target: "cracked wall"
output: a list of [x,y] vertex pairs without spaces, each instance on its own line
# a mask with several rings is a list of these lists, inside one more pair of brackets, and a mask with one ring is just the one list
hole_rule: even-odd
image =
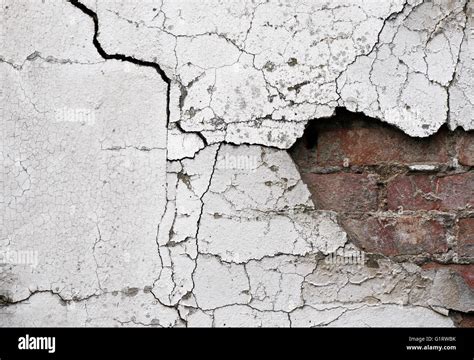
[[[415,137],[425,137],[441,131],[472,130],[472,16],[472,1],[312,1],[295,3],[288,1],[144,1],[22,1],[2,1],[2,47],[0,62],[2,77],[2,201],[1,325],[10,326],[454,326],[452,313],[459,317],[474,311],[474,296],[463,278],[473,275],[470,270],[423,264],[365,251],[340,224],[339,209],[320,208],[286,149],[290,148],[310,125],[330,116],[341,106],[382,120]],[[472,191],[472,180],[465,192]]]

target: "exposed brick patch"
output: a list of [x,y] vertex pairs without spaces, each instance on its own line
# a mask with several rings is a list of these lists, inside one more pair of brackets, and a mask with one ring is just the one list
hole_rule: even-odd
[[442,220],[428,219],[421,216],[369,216],[361,219],[347,218],[343,217],[341,221],[349,235],[357,245],[365,251],[392,256],[400,255],[433,254],[441,254],[447,251],[448,247],[447,241],[445,224]]
[[315,206],[319,209],[337,211],[342,224],[354,242],[367,251],[423,263],[429,261],[464,264],[474,261],[473,252],[474,182],[473,155],[474,132],[452,131],[443,126],[434,136],[426,138],[412,138],[394,127],[362,115],[339,110],[334,117],[327,121],[319,120],[310,123],[302,139],[297,142],[290,152],[311,192]]
[[458,248],[459,255],[463,258],[467,258],[473,260],[474,260],[474,218],[465,218],[459,220],[457,232]]
[[334,173],[326,174],[303,174],[303,180],[310,187],[314,202],[320,208],[343,212],[365,212],[377,210],[378,204],[378,197],[377,176],[373,174]]

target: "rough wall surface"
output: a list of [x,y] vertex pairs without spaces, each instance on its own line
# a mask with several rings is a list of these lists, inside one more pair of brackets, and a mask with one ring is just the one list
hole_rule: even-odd
[[[473,116],[472,1],[205,1],[5,1],[1,1],[2,33],[0,68],[2,79],[2,194],[0,316],[2,326],[454,326],[474,311],[472,215],[473,197],[473,136]],[[399,128],[364,124],[348,129],[329,118],[339,106],[354,110]],[[293,145],[304,134],[314,146]],[[313,123],[334,125],[311,134]]]

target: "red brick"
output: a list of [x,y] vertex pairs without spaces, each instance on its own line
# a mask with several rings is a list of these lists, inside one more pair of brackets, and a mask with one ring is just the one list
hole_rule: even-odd
[[302,173],[311,172],[313,167],[317,165],[317,155],[316,148],[309,148],[305,145],[304,141],[300,141],[295,144],[295,146],[290,150],[290,154],[295,163],[297,164]]
[[342,212],[376,211],[378,204],[378,195],[377,178],[373,175],[365,173],[360,174],[346,173],[333,173],[329,174],[302,174],[303,180],[309,187],[315,205],[318,209],[331,210]]
[[411,164],[416,163],[447,163],[449,159],[447,148],[447,138],[445,132],[441,131],[430,138],[411,138],[400,131],[387,126],[372,127],[340,128],[320,130],[318,140],[318,154],[317,158],[319,166],[326,166],[343,165],[345,157],[349,160],[349,165],[375,165],[385,163]]
[[446,236],[446,230],[443,222],[431,219],[426,219],[420,216],[391,216],[381,217],[370,216],[365,219],[343,218],[342,223],[345,229],[354,242],[364,250],[369,252],[380,253],[389,256],[401,255],[432,254],[438,254],[445,253],[448,248]]
[[474,258],[474,218],[463,218],[465,219],[460,219],[458,223],[457,234],[458,254],[463,258]]
[[469,206],[474,208],[474,172],[466,173],[449,176],[441,177],[438,183],[438,192],[442,200],[440,208],[442,210],[461,209]]
[[468,133],[463,133],[458,143],[459,144],[458,149],[458,155],[459,163],[463,165],[470,166],[474,166],[474,132]]
[[456,326],[462,328],[474,328],[474,314],[466,313],[462,313],[464,314],[460,314],[458,318],[460,320],[456,321]]
[[474,328],[474,314],[468,313],[455,312],[451,312],[450,315],[454,321],[457,327],[464,328]]
[[448,264],[430,263],[425,264],[421,267],[426,270],[435,269],[448,269],[457,272],[463,278],[466,283],[470,288],[474,288],[474,265],[472,264],[467,265],[459,264]]
[[474,207],[474,173],[465,173],[440,177],[432,175],[399,175],[387,185],[387,205],[389,210],[395,210],[401,207],[405,210],[438,210],[447,211]]
[[405,210],[434,210],[439,208],[440,199],[435,195],[436,193],[436,187],[437,179],[435,176],[423,175],[414,175],[410,176],[404,175],[400,175],[387,184],[387,205],[389,210],[397,210],[400,206]]

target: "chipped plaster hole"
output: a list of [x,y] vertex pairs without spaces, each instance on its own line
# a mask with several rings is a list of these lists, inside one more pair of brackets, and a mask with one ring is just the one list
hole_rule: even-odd
[[339,220],[353,242],[362,249],[371,253],[381,254],[401,260],[407,259],[420,263],[432,261],[447,262],[472,263],[474,256],[474,245],[472,235],[474,219],[474,186],[473,155],[474,133],[460,130],[449,131],[445,125],[435,134],[426,138],[412,138],[396,128],[373,118],[338,108],[334,117],[310,121],[303,135],[289,151],[312,195],[313,201],[317,209],[338,212]]

